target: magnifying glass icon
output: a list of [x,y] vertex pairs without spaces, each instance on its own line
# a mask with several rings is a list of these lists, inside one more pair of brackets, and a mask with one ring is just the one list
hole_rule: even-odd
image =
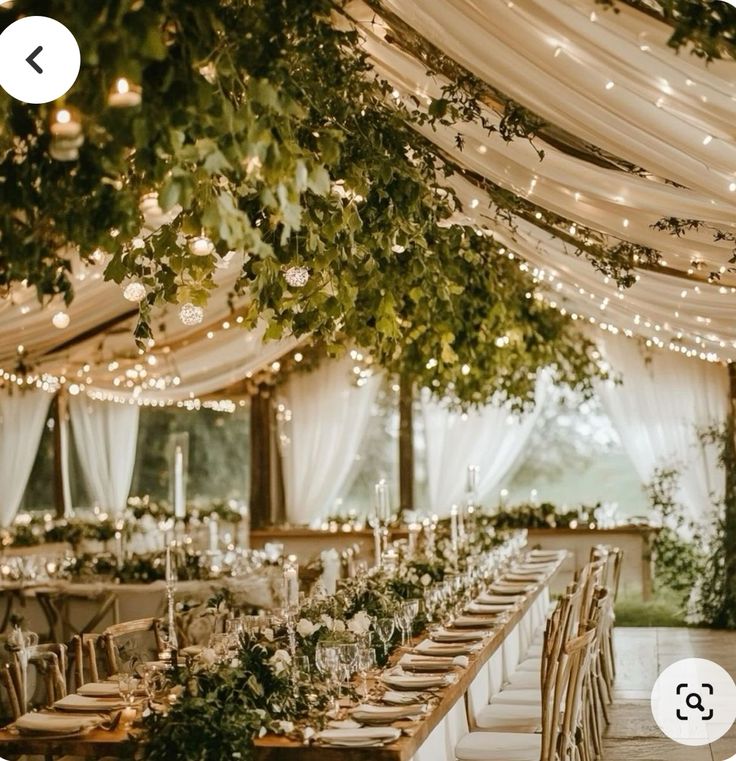
[[691,693],[686,696],[685,702],[688,708],[692,709],[696,709],[702,712],[706,711],[703,705],[702,698],[699,694],[695,693]]

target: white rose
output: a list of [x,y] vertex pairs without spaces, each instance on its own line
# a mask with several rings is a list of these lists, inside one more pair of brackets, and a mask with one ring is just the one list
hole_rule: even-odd
[[298,634],[304,638],[311,636],[315,632],[321,627],[321,623],[314,624],[307,619],[303,618],[299,620],[296,629]]
[[420,583],[425,587],[430,585],[432,581],[432,577],[428,574],[424,574],[420,579]]
[[346,629],[345,622],[341,620],[335,619],[333,623],[332,631],[339,633],[344,632]]
[[288,669],[291,664],[291,656],[286,650],[280,649],[274,653],[269,662],[271,665],[275,674],[279,675]]
[[350,631],[360,636],[367,634],[370,629],[372,618],[364,611],[360,611],[348,621],[347,627]]
[[320,618],[323,625],[329,630],[333,630],[333,620],[330,616],[326,614],[322,614]]
[[273,629],[269,628],[266,628],[263,630],[263,634],[267,641],[271,642],[274,641],[274,633]]
[[291,734],[294,730],[294,724],[290,721],[280,720],[278,723],[278,730],[286,734]]

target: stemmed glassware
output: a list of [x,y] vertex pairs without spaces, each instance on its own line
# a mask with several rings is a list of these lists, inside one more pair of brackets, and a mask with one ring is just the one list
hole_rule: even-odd
[[388,653],[388,645],[394,633],[396,626],[396,622],[394,618],[389,618],[378,618],[374,623],[374,629],[383,646],[384,656],[385,658]]
[[377,668],[376,654],[374,649],[368,645],[363,645],[358,649],[357,669],[362,681],[362,694],[366,699],[369,691],[367,681],[369,673]]
[[[339,654],[335,646],[327,643],[318,643],[315,652],[315,664],[325,680],[329,689],[334,690],[340,666]],[[335,692],[335,711],[339,710],[339,702]]]
[[407,603],[402,603],[399,607],[395,615],[395,621],[402,634],[401,643],[403,647],[408,643],[408,636],[410,632],[414,618],[411,606],[407,606]]
[[338,652],[338,658],[340,666],[340,671],[341,683],[345,682],[346,688],[349,687],[350,677],[356,671],[358,660],[359,646],[357,642],[342,642],[336,645]]

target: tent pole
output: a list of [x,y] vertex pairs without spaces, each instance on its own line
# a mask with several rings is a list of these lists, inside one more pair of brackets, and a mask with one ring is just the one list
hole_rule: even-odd
[[273,502],[272,475],[273,469],[272,416],[270,389],[262,384],[250,397],[250,433],[251,455],[250,484],[250,521],[251,529],[260,529],[272,524]]

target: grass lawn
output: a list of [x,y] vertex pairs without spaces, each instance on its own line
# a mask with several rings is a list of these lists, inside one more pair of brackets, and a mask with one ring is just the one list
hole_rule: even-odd
[[680,597],[669,590],[658,590],[652,599],[646,602],[634,597],[620,596],[615,609],[617,626],[628,627],[682,627],[687,626],[680,602]]

